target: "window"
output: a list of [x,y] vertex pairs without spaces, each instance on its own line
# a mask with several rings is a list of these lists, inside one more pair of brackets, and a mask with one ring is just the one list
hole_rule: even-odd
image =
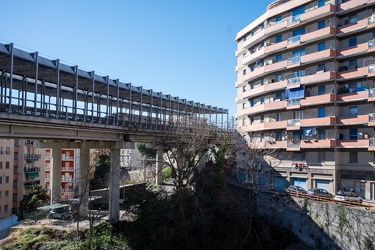
[[349,17],[349,24],[352,24],[357,22],[357,16],[355,15],[353,15]]
[[280,101],[282,98],[282,93],[276,93],[275,99]]
[[358,129],[354,128],[355,129],[350,129],[350,140],[357,140],[358,138]]
[[325,107],[320,107],[322,108],[318,108],[318,118],[322,118],[325,117]]
[[251,68],[251,72],[253,72],[255,68],[255,65],[251,65],[250,70]]
[[358,152],[351,152],[353,151],[349,152],[349,163],[358,163]]
[[321,73],[325,72],[325,64],[319,64],[317,70],[316,74],[317,73]]
[[264,115],[261,115],[260,119],[261,123],[264,123]]
[[247,102],[243,103],[242,108],[245,109],[246,107],[246,103]]
[[276,19],[276,23],[278,23],[282,21],[282,16],[277,16]]
[[261,136],[261,142],[264,142],[264,133],[262,133]]
[[7,213],[8,211],[8,205],[5,205],[4,208],[4,213]]
[[357,116],[358,111],[357,106],[352,106],[350,107],[349,108],[349,115],[352,116]]
[[292,32],[293,36],[294,37],[300,35],[304,35],[305,33],[305,28],[301,28],[297,30],[295,30]]
[[276,78],[276,82],[279,82],[283,80],[283,78],[282,74],[277,74]]
[[243,75],[246,75],[246,69],[243,69]]
[[321,29],[325,28],[325,21],[320,21],[322,22],[318,22],[318,30]]
[[254,82],[251,82],[250,85],[251,89],[254,89]]
[[357,60],[350,60],[349,63],[348,68],[349,72],[350,70],[354,70],[357,69]]
[[0,169],[4,168],[3,167],[3,162],[0,162]]
[[325,132],[325,130],[318,130],[318,140],[322,140],[326,139]]
[[251,100],[251,107],[254,107],[255,104],[254,100]]
[[254,122],[254,117],[251,117],[250,119],[250,123],[253,124]]
[[318,46],[318,51],[322,51],[325,50],[325,42],[321,42],[323,43],[319,43]]
[[10,162],[6,162],[6,167],[5,165],[6,169],[8,169],[10,168]]
[[9,190],[5,190],[5,197],[9,197]]
[[325,0],[318,0],[318,8],[323,7],[325,4]]
[[9,183],[9,176],[6,176],[5,179],[5,183]]
[[276,121],[281,121],[281,113],[277,113],[276,116]]
[[319,86],[318,89],[318,95],[324,95],[325,93],[325,85],[321,86]]
[[322,152],[318,152],[318,162],[320,163],[325,162],[325,152],[324,151]]
[[247,85],[243,86],[243,89],[242,87],[243,92],[246,92],[247,86],[245,86]]
[[278,43],[282,42],[282,35],[278,35],[277,37],[276,35],[276,43]]
[[2,176],[0,176],[0,184],[2,184]]
[[356,46],[357,44],[357,37],[351,37],[353,38],[349,38],[349,47]]
[[0,191],[0,200],[2,197],[2,191]]
[[18,186],[18,180],[14,180],[13,183],[13,188],[17,188]]
[[276,132],[276,141],[281,141],[282,139],[282,132]]
[[264,104],[264,97],[261,97],[261,104]]
[[282,60],[282,54],[278,54],[280,55],[276,55],[276,62],[281,62]]

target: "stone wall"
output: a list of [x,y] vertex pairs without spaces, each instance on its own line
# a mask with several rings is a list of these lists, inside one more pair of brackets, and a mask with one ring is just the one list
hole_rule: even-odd
[[262,214],[290,229],[304,242],[318,249],[364,249],[375,242],[375,211],[371,210],[367,210],[363,207],[347,206],[340,205],[333,202],[325,202],[288,196],[282,193],[266,192],[258,192],[257,199],[259,210]]

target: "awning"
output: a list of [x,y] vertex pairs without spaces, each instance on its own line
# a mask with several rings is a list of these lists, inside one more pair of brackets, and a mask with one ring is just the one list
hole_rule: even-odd
[[305,85],[301,85],[300,87],[291,89],[285,89],[285,98],[286,100],[290,99],[294,99],[303,98],[305,97]]

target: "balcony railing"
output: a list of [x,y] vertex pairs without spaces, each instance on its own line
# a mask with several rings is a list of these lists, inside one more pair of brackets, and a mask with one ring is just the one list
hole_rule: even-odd
[[301,119],[291,119],[287,121],[287,126],[289,127],[293,127],[300,126],[301,122]]
[[374,122],[375,120],[375,113],[370,113],[369,116],[369,122]]
[[375,48],[375,39],[368,41],[368,47],[369,49],[374,48]]
[[373,15],[368,18],[368,23],[370,24],[375,23],[375,15]]
[[288,25],[298,21],[301,19],[301,14],[293,16],[288,19]]
[[25,167],[24,170],[25,173],[34,172],[40,172],[40,167]]
[[301,141],[298,139],[291,139],[293,140],[288,140],[287,146],[290,147],[300,147],[301,145]]
[[294,56],[296,57],[288,58],[287,63],[287,65],[291,65],[295,64],[300,63],[301,59],[301,56]]
[[375,145],[375,138],[369,138],[369,146],[370,146],[374,147]]
[[29,161],[31,162],[38,161],[41,157],[41,155],[39,154],[25,154],[24,157],[24,159]]
[[301,35],[299,35],[289,38],[288,39],[288,45],[290,45],[301,41]]
[[375,64],[370,64],[368,67],[368,72],[370,73],[374,73],[375,71]]
[[293,77],[295,78],[291,78],[287,80],[288,86],[291,85],[300,84],[301,80],[301,78],[299,77]]
[[288,106],[300,105],[301,103],[301,99],[299,98],[295,98],[297,99],[289,99],[287,103]]

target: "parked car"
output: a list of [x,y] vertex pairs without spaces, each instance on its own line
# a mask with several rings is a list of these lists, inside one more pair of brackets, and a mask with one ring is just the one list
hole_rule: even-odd
[[54,219],[56,219],[55,218],[64,220],[71,217],[72,216],[72,212],[66,207],[59,207],[52,209],[49,214],[49,218]]
[[106,200],[102,199],[104,198],[100,196],[90,196],[89,199],[89,208],[93,210],[106,210],[110,207],[109,206]]
[[363,198],[356,193],[355,192],[351,192],[339,191],[335,194],[334,199],[336,201],[344,202],[342,201],[349,202],[357,202],[361,203],[363,202]]
[[286,192],[292,194],[290,193],[295,194],[306,194],[306,190],[303,188],[299,186],[296,186],[293,185],[289,186],[286,190]]
[[324,197],[328,198],[332,198],[334,196],[326,190],[321,188],[312,188],[307,191],[307,195],[312,196]]

